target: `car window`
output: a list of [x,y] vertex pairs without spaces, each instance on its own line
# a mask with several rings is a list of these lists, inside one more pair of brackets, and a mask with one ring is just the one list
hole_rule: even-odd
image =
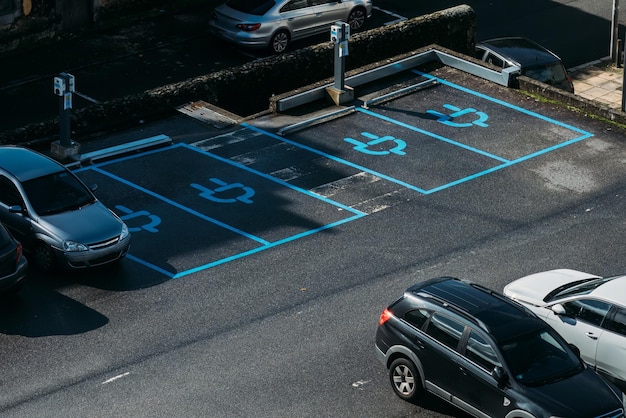
[[554,334],[548,329],[542,329],[507,340],[500,344],[502,354],[514,378],[524,385],[542,385],[577,373],[583,370],[583,365],[570,348],[566,346],[565,342]]
[[431,312],[423,309],[418,309],[409,311],[405,314],[404,319],[412,325],[420,330],[426,321],[430,316]]
[[610,309],[610,304],[605,302],[592,299],[579,299],[563,303],[562,303],[567,315],[591,324],[599,326]]
[[271,0],[229,0],[226,4],[233,9],[245,13],[259,16],[263,15],[275,5],[275,1]]
[[20,195],[15,185],[6,177],[2,176],[0,179],[0,202],[1,202],[8,206],[13,206],[17,205],[20,206],[24,206]]
[[464,325],[448,317],[438,314],[433,314],[427,326],[426,333],[435,339],[448,347],[456,350],[457,347],[464,330]]
[[308,0],[292,0],[280,9],[281,14],[283,12],[301,9],[305,8],[310,6]]
[[331,3],[337,4],[337,1],[335,0],[311,0],[311,3],[313,6],[320,5],[333,4]]
[[498,67],[503,68],[504,66],[504,60],[503,60],[499,57],[491,53],[488,53],[486,57],[485,61]]
[[614,316],[606,319],[603,325],[603,328],[616,333],[626,336],[626,309],[620,307],[616,312]]
[[559,84],[567,79],[566,71],[560,63],[556,63],[536,68],[525,68],[522,70],[522,74],[531,78],[535,79],[544,83],[553,85],[555,84]]
[[571,296],[588,294],[598,287],[607,282],[614,279],[616,277],[608,277],[604,278],[588,279],[566,284],[565,286],[556,289],[543,300],[547,302],[564,298]]
[[75,209],[93,202],[94,200],[93,196],[79,180],[69,172],[63,171],[24,182],[23,186],[29,201],[34,210],[40,215],[45,215],[62,212],[68,210]]
[[494,348],[482,337],[473,330],[472,330],[469,335],[464,355],[470,360],[490,372],[497,366],[502,366],[498,359]]

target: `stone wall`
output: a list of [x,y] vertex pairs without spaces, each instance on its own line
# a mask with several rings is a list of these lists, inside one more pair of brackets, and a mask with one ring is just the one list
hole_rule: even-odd
[[[243,116],[249,115],[268,109],[270,97],[325,79],[333,76],[333,45],[328,42],[281,55],[271,57],[236,67],[107,102],[74,111],[72,129],[76,138],[114,126],[157,117],[174,111],[176,107],[192,101],[202,100]],[[475,13],[469,6],[463,5],[353,35],[350,41],[350,54],[346,60],[346,71],[352,70],[407,53],[431,44],[437,44],[461,53],[469,54],[473,52],[475,37]],[[58,119],[27,126],[12,132],[0,134],[0,143],[33,141],[58,136]]]

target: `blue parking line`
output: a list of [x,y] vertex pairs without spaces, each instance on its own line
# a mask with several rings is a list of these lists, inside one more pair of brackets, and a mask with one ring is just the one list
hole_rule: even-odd
[[400,185],[423,194],[427,194],[427,191],[423,189],[376,171],[367,168],[324,152],[297,142],[293,141],[257,127],[248,124],[244,122],[240,125],[251,130],[271,137],[278,140],[306,150],[342,164],[352,167],[361,171],[366,172],[378,177]]
[[357,214],[357,215],[314,229],[277,241],[266,246],[256,248],[221,259],[180,272],[174,275],[168,274],[173,279],[177,279],[193,273],[201,271],[222,264],[254,254],[295,240],[321,231],[336,227],[337,226],[357,219],[367,214]]
[[198,148],[185,144],[180,145],[191,150],[205,155],[238,168],[252,173],[256,175],[296,191],[338,207],[344,210],[352,212],[358,215],[365,216],[366,214],[350,207],[322,196],[318,195],[307,190],[293,185],[280,179],[259,171],[247,166]]
[[175,275],[172,273],[155,265],[137,257],[132,255],[131,253],[127,253],[125,257],[128,259],[132,260],[135,262],[158,272],[166,276],[171,279],[175,278]]
[[170,205],[180,209],[190,214],[229,230],[237,234],[255,241],[263,245],[269,245],[270,242],[224,223],[218,220],[205,215],[193,209],[187,207],[143,187],[111,173],[106,171],[99,167],[94,167],[93,170],[147,194],[160,200]]
[[394,124],[439,140],[450,144],[470,151],[507,164],[509,160],[487,152],[450,139],[422,129],[382,115],[361,107],[357,107],[356,110],[369,115]]
[[594,135],[590,133],[575,127],[528,110],[504,101],[467,88],[437,77],[427,73],[424,73],[418,70],[412,70],[412,72],[426,78],[435,80],[439,83],[456,89],[475,96],[509,108],[542,120],[568,129],[582,134],[582,138],[578,138],[573,142],[578,142],[576,140],[585,139]]
[[[180,143],[167,147],[96,164],[75,170],[76,172],[92,170],[173,206],[186,212],[262,244],[258,247],[182,271],[173,273],[143,259],[136,257],[130,253],[126,255],[127,258],[164,275],[170,279],[176,279],[265,250],[326,230],[368,215],[355,209],[286,182],[246,166],[184,143]],[[205,215],[114,174],[106,170],[104,166],[160,152],[164,152],[179,147],[194,151],[249,172],[304,194],[352,213],[349,217],[272,242],[267,241]]]

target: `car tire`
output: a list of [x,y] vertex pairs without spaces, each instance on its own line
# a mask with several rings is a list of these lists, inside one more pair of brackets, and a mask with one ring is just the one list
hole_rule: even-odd
[[348,17],[347,22],[349,24],[351,31],[356,31],[362,28],[365,22],[366,18],[366,11],[362,8],[356,8],[351,11]]
[[393,361],[389,369],[389,378],[393,389],[397,396],[406,401],[413,401],[420,397],[423,392],[420,376],[415,365],[409,360],[405,358],[399,358]]
[[270,42],[269,47],[272,52],[278,54],[282,53],[286,50],[290,40],[290,36],[288,32],[284,30],[280,30],[273,35]]
[[54,255],[50,246],[42,242],[38,242],[35,246],[32,251],[33,261],[36,267],[41,271],[45,273],[51,272],[55,269],[56,265]]

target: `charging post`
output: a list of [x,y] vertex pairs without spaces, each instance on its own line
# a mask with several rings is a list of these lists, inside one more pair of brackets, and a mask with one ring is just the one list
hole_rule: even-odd
[[70,120],[72,105],[73,94],[75,91],[75,80],[74,76],[68,73],[63,72],[54,78],[54,94],[59,96],[59,116],[60,138],[58,141],[54,141],[51,145],[51,152],[55,158],[62,160],[79,152],[80,145],[71,139],[71,131]]
[[354,99],[354,92],[352,88],[345,85],[345,59],[349,54],[348,45],[348,41],[350,37],[350,25],[344,22],[338,21],[331,26],[330,37],[334,45],[334,85],[325,89],[337,106]]

